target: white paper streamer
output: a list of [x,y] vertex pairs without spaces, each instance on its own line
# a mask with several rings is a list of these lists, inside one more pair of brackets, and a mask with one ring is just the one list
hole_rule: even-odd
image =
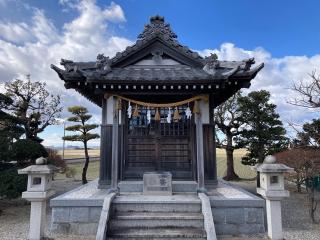
[[166,117],[167,123],[171,123],[171,121],[172,117],[171,119],[172,112],[170,106],[169,108],[167,118]]
[[186,110],[185,111],[185,112],[187,119],[191,119],[192,115],[192,113],[189,106],[188,106]]
[[147,111],[147,119],[149,125],[151,121],[151,112],[149,108]]
[[128,118],[131,119],[132,115],[132,107],[130,103],[130,101],[128,107],[127,112]]

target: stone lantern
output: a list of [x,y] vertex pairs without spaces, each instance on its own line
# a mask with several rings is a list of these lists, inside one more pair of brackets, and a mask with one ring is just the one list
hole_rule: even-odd
[[267,225],[268,223],[268,237],[273,240],[282,240],[283,238],[282,224],[281,209],[281,200],[286,197],[289,197],[289,191],[285,190],[284,181],[284,173],[293,171],[293,169],[283,164],[278,164],[275,157],[270,155],[265,158],[264,163],[254,167],[254,169],[260,173],[260,186],[256,192],[266,199]]
[[51,189],[53,174],[58,168],[54,166],[50,165],[40,165],[46,163],[46,159],[41,157],[36,160],[36,165],[32,165],[23,169],[18,170],[18,174],[28,174],[27,191],[22,193],[22,198],[23,198],[31,202],[30,223],[29,235],[28,240],[39,240],[44,238],[44,230],[46,223],[46,200],[54,194],[54,191]]

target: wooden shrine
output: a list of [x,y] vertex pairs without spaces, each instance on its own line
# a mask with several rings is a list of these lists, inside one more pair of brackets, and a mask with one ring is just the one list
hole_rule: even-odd
[[163,17],[153,16],[145,27],[135,44],[126,48],[123,52],[119,52],[112,58],[99,54],[94,62],[77,62],[62,59],[61,64],[65,69],[61,69],[56,66],[51,66],[65,83],[66,88],[73,88],[88,99],[102,108],[101,141],[101,154],[99,187],[116,189],[120,181],[142,180],[143,173],[153,171],[159,172],[163,171],[170,172],[174,181],[197,181],[199,191],[205,188],[205,184],[213,183],[217,180],[216,167],[214,116],[214,108],[218,106],[239,90],[250,86],[250,82],[263,67],[263,64],[255,65],[254,59],[248,59],[241,61],[219,61],[216,54],[204,58],[177,41],[177,36],[165,22]]

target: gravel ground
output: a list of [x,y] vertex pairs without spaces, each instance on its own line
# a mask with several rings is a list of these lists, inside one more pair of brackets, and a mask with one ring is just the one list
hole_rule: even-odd
[[[282,204],[282,211],[285,240],[320,240],[320,224],[312,224],[309,219],[307,207],[304,203],[307,195],[305,193],[301,194],[296,193],[293,186],[288,186],[288,189],[292,192],[290,198],[284,200]],[[29,224],[29,218],[30,206],[25,200],[16,200],[12,201],[0,201],[0,207],[3,211],[0,217],[0,240],[25,240],[27,236]],[[81,182],[69,180],[58,180],[54,182],[54,188],[57,192],[57,195],[81,185]],[[94,240],[96,236],[71,236],[51,235],[47,230],[47,234],[51,239],[68,240]],[[239,237],[225,236],[217,238],[220,240],[242,240],[267,239],[266,236],[260,235],[256,236],[247,236]],[[234,183],[255,194],[255,182],[245,181]],[[50,209],[48,206],[48,223],[50,223]],[[319,206],[317,218],[320,219],[320,208]]]

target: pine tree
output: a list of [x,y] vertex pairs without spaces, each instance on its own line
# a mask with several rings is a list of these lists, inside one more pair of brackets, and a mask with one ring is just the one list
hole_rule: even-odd
[[238,144],[248,149],[248,153],[242,158],[242,163],[246,165],[255,165],[256,163],[260,163],[264,161],[265,156],[279,152],[287,148],[288,146],[288,138],[285,136],[286,132],[280,119],[278,114],[276,112],[276,105],[269,102],[270,98],[270,92],[263,90],[259,91],[253,91],[246,96],[238,98],[239,111],[241,111],[241,115],[238,120],[244,124],[244,128],[239,136],[237,140]]
[[98,127],[98,125],[94,124],[89,124],[87,123],[89,119],[91,119],[92,115],[88,114],[88,110],[84,107],[80,106],[73,106],[68,108],[68,111],[74,115],[70,117],[69,116],[68,121],[77,123],[79,123],[74,125],[66,127],[67,132],[68,131],[79,132],[79,134],[76,134],[63,137],[64,140],[69,141],[79,141],[83,142],[84,146],[85,156],[85,162],[83,167],[82,176],[82,183],[85,184],[87,183],[87,180],[86,176],[89,163],[89,159],[88,148],[87,144],[90,140],[99,138],[99,135],[97,134],[90,133],[90,131]]

